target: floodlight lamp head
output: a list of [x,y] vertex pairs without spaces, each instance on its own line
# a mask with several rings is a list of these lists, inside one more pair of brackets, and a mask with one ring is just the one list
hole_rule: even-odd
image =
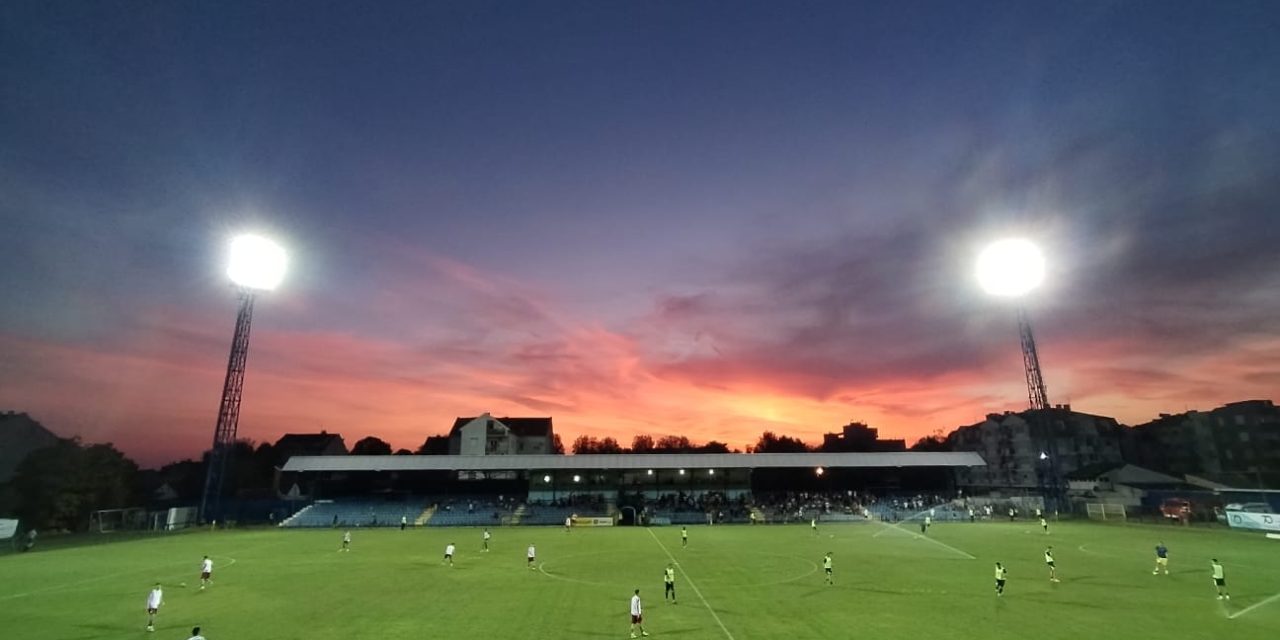
[[287,257],[283,248],[278,244],[261,236],[247,234],[233,238],[230,248],[230,257],[227,275],[235,284],[248,289],[266,291],[275,289],[283,279],[287,266]]
[[1009,238],[997,241],[986,247],[979,255],[977,265],[977,276],[979,283],[988,294],[1001,297],[1018,297],[1026,294],[1038,287],[1043,281],[1045,273],[1045,261],[1040,249],[1033,243],[1023,238]]

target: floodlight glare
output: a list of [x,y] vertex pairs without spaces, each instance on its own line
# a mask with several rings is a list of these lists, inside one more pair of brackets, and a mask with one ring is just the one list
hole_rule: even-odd
[[573,478],[573,482],[577,483],[581,481],[581,476],[579,475],[574,475]]
[[815,472],[817,476],[821,476],[825,473],[825,469],[822,467],[817,467],[815,471]]
[[549,475],[544,475],[543,478],[544,483],[550,483],[551,481],[551,476]]
[[250,289],[271,290],[277,287],[283,279],[287,264],[287,258],[284,249],[275,242],[257,235],[241,235],[232,240],[230,250],[230,258],[227,275],[236,284]]
[[1041,284],[1045,273],[1045,263],[1043,255],[1038,247],[1028,240],[1017,238],[998,240],[985,248],[978,257],[977,268],[977,277],[980,284],[986,292],[992,295],[1004,297],[1014,297],[1026,294]]

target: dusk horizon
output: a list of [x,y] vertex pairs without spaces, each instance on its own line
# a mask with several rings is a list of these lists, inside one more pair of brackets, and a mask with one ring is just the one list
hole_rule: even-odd
[[199,455],[211,446],[236,309],[236,292],[225,275],[227,244],[236,233],[263,233],[286,247],[291,263],[280,289],[257,296],[238,436],[259,442],[324,430],[413,450],[463,416],[549,416],[567,446],[578,436],[686,435],[743,449],[766,430],[815,442],[853,421],[910,442],[1028,405],[1015,303],[985,294],[973,274],[977,254],[993,239],[1027,237],[1045,251],[1045,284],[1022,301],[1035,332],[1050,403],[1132,424],[1238,401],[1275,398],[1280,385],[1280,193],[1280,13],[1272,3],[1176,4],[1153,16],[1137,4],[917,3],[899,7],[837,3],[532,3],[381,3],[375,6],[231,4],[219,8],[138,4],[130,11],[21,2],[0,7],[0,151],[0,410],[23,411],[60,436],[112,443],[146,468]]

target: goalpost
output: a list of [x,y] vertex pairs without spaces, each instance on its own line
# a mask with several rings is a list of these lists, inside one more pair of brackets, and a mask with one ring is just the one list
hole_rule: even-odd
[[1126,508],[1123,504],[1103,503],[1087,503],[1086,507],[1088,518],[1096,520],[1104,520],[1126,521]]
[[127,508],[125,509],[115,509],[97,510],[90,513],[89,531],[104,533],[127,530],[139,530],[146,529],[148,524],[146,508]]

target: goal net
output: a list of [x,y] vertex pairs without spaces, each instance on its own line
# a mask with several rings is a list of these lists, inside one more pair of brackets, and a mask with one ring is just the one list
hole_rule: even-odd
[[91,512],[89,527],[90,531],[105,533],[120,531],[145,530],[149,524],[146,510],[142,508],[129,508],[125,509],[117,509],[99,510]]
[[1105,503],[1088,503],[1086,506],[1087,510],[1087,514],[1090,519],[1101,520],[1107,520],[1126,521],[1126,510],[1125,506],[1121,504]]

